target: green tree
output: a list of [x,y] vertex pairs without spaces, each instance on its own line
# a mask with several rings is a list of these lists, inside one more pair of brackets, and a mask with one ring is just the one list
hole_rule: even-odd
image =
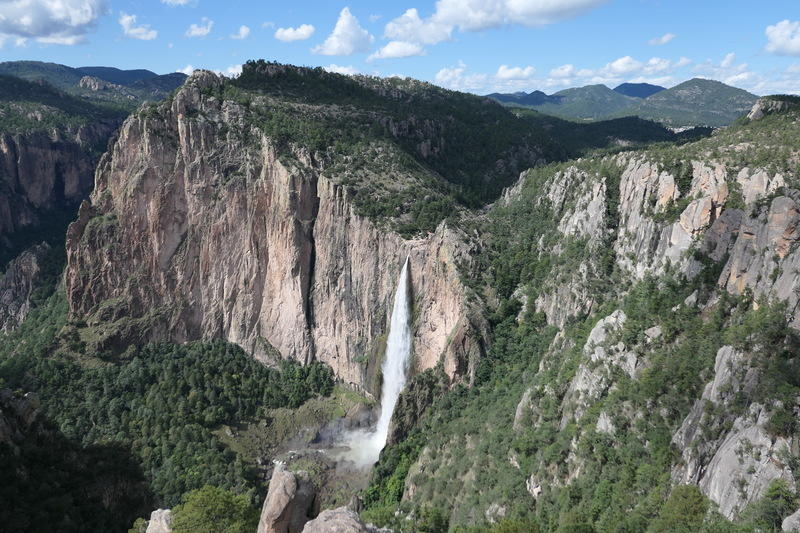
[[772,482],[761,499],[749,506],[742,515],[745,521],[761,530],[770,531],[780,531],[782,520],[797,508],[797,498],[784,479],[779,479]]
[[708,508],[708,501],[695,485],[679,485],[673,489],[669,497],[648,530],[649,533],[677,533],[684,532],[688,533],[698,531],[702,524]]
[[183,504],[176,507],[173,512],[173,518],[172,529],[173,533],[251,533],[256,530],[259,516],[258,509],[251,507],[247,497],[243,495],[238,495],[230,491],[207,485],[185,495]]

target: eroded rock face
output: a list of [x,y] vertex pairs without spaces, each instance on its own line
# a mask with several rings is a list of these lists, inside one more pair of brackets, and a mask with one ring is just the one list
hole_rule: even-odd
[[792,439],[769,435],[765,428],[770,416],[770,409],[758,403],[752,403],[746,411],[738,414],[729,406],[737,393],[750,394],[758,382],[758,372],[751,365],[746,356],[729,346],[724,346],[717,352],[714,379],[706,385],[701,398],[696,401],[691,411],[673,437],[673,441],[682,453],[682,462],[673,470],[673,480],[678,484],[695,483],[706,496],[718,505],[720,513],[730,519],[735,519],[748,504],[760,498],[773,480],[783,479],[793,488],[794,476],[781,457],[793,447]]
[[42,276],[42,261],[48,254],[50,248],[46,243],[34,246],[25,251],[10,262],[5,272],[0,279],[0,331],[7,332],[14,330],[24,320],[31,308],[31,296],[39,281]]
[[172,513],[170,509],[157,509],[152,512],[147,527],[146,533],[172,533]]
[[94,168],[100,152],[117,126],[117,122],[100,122],[79,128],[72,132],[55,131],[50,133],[38,132],[22,135],[0,134],[0,178],[3,186],[0,190],[0,238],[25,228],[38,225],[49,212],[62,209],[69,205],[77,205],[82,199],[87,197],[93,186]]
[[263,505],[258,527],[258,533],[300,533],[307,522],[316,516],[319,511],[319,506],[316,496],[316,488],[310,480],[306,472],[290,472],[282,462],[277,462],[271,478],[268,493]]
[[[443,225],[428,238],[408,241],[355,214],[347,189],[320,175],[309,155],[301,153],[281,159],[269,138],[247,122],[247,111],[238,104],[203,95],[203,88],[222,83],[213,73],[197,71],[157,117],[134,115],[124,123],[116,143],[99,164],[95,191],[68,232],[66,285],[71,313],[107,323],[123,317],[140,319],[146,331],[140,340],[165,339],[176,341],[220,337],[239,344],[261,360],[275,358],[269,347],[302,362],[317,360],[330,364],[340,379],[372,391],[369,368],[379,367],[396,281],[405,258],[409,256],[415,317],[413,353],[415,370],[425,370],[443,360],[445,370],[453,380],[469,376],[480,351],[480,319],[471,313],[455,265],[466,256],[458,233]],[[105,341],[110,346],[119,340],[111,337]]]

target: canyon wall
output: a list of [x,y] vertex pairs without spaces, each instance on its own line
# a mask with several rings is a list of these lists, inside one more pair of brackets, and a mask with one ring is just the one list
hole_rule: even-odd
[[133,340],[167,339],[178,342],[221,337],[240,345],[260,359],[273,362],[276,356],[329,363],[342,380],[374,393],[396,280],[406,256],[410,256],[414,318],[414,362],[418,371],[442,362],[453,380],[468,377],[481,350],[481,321],[466,299],[456,264],[468,257],[458,233],[444,225],[423,239],[407,240],[355,213],[347,188],[322,175],[312,156],[300,150],[280,151],[272,140],[250,123],[246,107],[205,94],[225,81],[210,72],[197,72],[159,112],[141,111],[126,120],[115,143],[99,162],[94,193],[80,208],[78,220],[68,229],[66,285],[71,315],[84,318],[99,331],[97,348],[112,348]]

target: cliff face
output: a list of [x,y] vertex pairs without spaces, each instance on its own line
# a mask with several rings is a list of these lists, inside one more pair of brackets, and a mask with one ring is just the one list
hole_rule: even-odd
[[239,344],[259,358],[269,361],[273,347],[284,357],[327,362],[347,382],[375,391],[375,369],[379,366],[395,284],[405,257],[410,255],[415,317],[414,355],[417,369],[429,368],[442,359],[453,380],[466,376],[481,347],[455,264],[465,256],[458,234],[443,225],[427,238],[408,241],[355,214],[347,188],[321,175],[320,165],[304,151],[278,152],[272,139],[252,126],[245,107],[203,94],[223,81],[207,71],[196,74],[158,114],[141,113],[126,120],[117,140],[98,165],[95,190],[68,231],[66,285],[72,315],[89,317],[89,323],[111,323],[100,342],[108,346],[128,340],[126,324],[137,319],[139,340],[166,339],[177,341],[221,337]]
[[42,264],[51,249],[47,244],[43,243],[29,248],[9,263],[4,274],[0,278],[0,331],[7,332],[15,329],[20,324],[33,306],[32,297],[35,290],[45,275]]
[[0,172],[2,176],[2,187],[0,191],[0,238],[26,228],[38,225],[47,218],[48,212],[76,205],[89,194],[92,188],[94,168],[100,153],[118,123],[110,121],[81,126],[73,131],[34,132],[20,135],[0,134]]
[[491,373],[481,368],[478,376],[491,381],[474,392],[476,400],[441,405],[428,420],[420,453],[406,475],[403,499],[409,507],[437,506],[451,510],[451,524],[491,521],[499,508],[524,513],[532,509],[552,525],[564,516],[592,523],[597,531],[647,530],[646,520],[628,518],[644,511],[644,493],[668,495],[674,485],[695,484],[724,518],[736,521],[748,515],[742,511],[763,498],[774,481],[796,490],[798,434],[795,424],[800,409],[795,382],[798,348],[800,264],[800,190],[796,172],[798,115],[777,113],[680,147],[647,150],[532,169],[487,213],[486,242],[498,242],[481,264],[491,263],[494,271],[488,278],[500,301],[495,312],[502,320],[487,360],[499,369]]

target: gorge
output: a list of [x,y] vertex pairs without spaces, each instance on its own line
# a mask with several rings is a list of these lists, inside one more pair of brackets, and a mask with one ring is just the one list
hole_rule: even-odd
[[[6,137],[2,161],[14,185],[1,192],[44,220],[63,182],[81,204],[60,237],[15,253],[0,279],[0,416],[0,464],[19,477],[1,496],[26,512],[18,532],[38,521],[65,530],[146,531],[146,518],[179,532],[210,508],[236,531],[323,531],[340,519],[358,530],[569,533],[793,530],[798,520],[800,381],[800,245],[800,106],[792,96],[762,97],[749,115],[713,133],[679,138],[655,124],[631,119],[581,124],[511,110],[486,99],[407,79],[354,76],[252,60],[237,79],[198,69],[165,100],[143,104],[108,135],[107,150],[74,164],[47,156],[38,172],[23,153],[63,151],[40,135]],[[71,469],[40,462],[48,440],[58,443],[64,464],[80,464],[88,493],[70,483]],[[22,236],[28,226],[3,222],[6,234]],[[36,186],[26,179],[47,174]]]

